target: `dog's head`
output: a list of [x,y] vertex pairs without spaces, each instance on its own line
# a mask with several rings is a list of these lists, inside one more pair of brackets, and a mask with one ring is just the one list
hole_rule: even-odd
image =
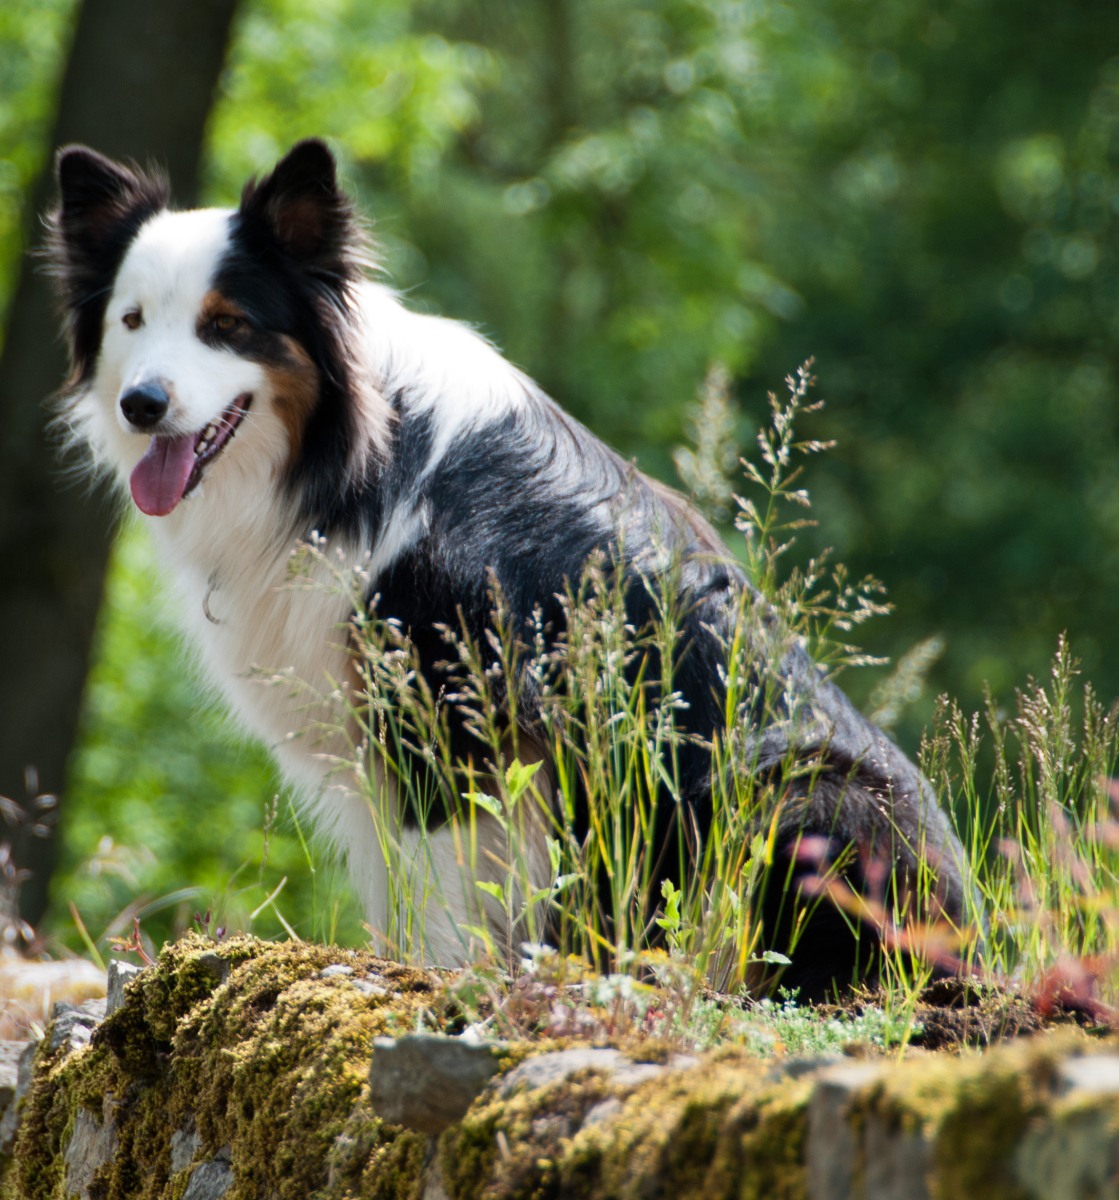
[[50,217],[50,256],[64,305],[71,352],[74,423],[98,453],[128,479],[135,504],[150,516],[166,516],[206,478],[209,490],[219,490],[239,477],[259,486],[268,479],[291,479],[308,453],[337,452],[345,464],[355,444],[351,293],[362,268],[349,202],[338,188],[334,159],[324,143],[312,140],[298,143],[265,179],[246,184],[238,209],[171,210],[165,180],[77,145],[58,154],[59,206]]

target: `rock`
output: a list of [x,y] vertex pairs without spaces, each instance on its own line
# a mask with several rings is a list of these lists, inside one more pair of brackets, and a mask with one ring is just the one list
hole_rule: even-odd
[[0,1041],[0,1118],[15,1097],[18,1082],[19,1064],[22,1056],[27,1047],[33,1044],[26,1041]]
[[1071,1058],[1062,1063],[1058,1072],[1058,1088],[1061,1093],[1077,1090],[1098,1095],[1119,1094],[1119,1055],[1105,1054]]
[[765,1075],[766,1080],[775,1082],[785,1079],[798,1079],[813,1075],[827,1068],[845,1065],[851,1065],[850,1060],[838,1055],[825,1055],[823,1056],[794,1058],[778,1061],[767,1069]]
[[229,1188],[233,1180],[232,1168],[227,1160],[218,1158],[201,1163],[193,1169],[187,1186],[182,1195],[182,1200],[220,1200]]
[[319,972],[319,978],[348,977],[354,975],[354,968],[350,966],[342,964],[332,964]]
[[355,979],[350,981],[354,987],[364,995],[368,996],[379,997],[399,998],[401,994],[388,988],[365,979]]
[[0,1123],[0,1155],[11,1156],[19,1126],[20,1107],[31,1086],[37,1042],[24,1043],[18,1059],[16,1084],[13,1095],[4,1110]]
[[430,1034],[414,1034],[395,1039],[375,1038],[373,1060],[369,1075],[372,1108],[383,1120],[428,1134],[436,1134],[459,1120],[496,1072],[505,1047],[500,1044],[473,1043],[454,1037]]
[[171,1154],[171,1172],[176,1173],[187,1168],[193,1161],[201,1144],[201,1139],[195,1128],[193,1118],[188,1123],[172,1134],[170,1150]]
[[429,1171],[425,1180],[424,1187],[421,1200],[451,1200],[437,1171]]
[[[30,1088],[38,1042],[2,1042],[0,1048],[0,1153],[7,1156],[12,1153],[19,1127],[21,1105]],[[93,999],[76,1007],[59,1001],[54,1006],[47,1044],[48,1053],[70,1052],[89,1043],[92,1034],[105,1015],[106,1003],[105,999]],[[84,1196],[95,1166],[87,1166],[96,1155],[97,1142],[90,1122],[96,1123],[96,1118],[81,1109],[66,1154],[68,1177],[72,1169],[80,1182],[71,1189]],[[12,1081],[13,1062],[16,1076]]]
[[861,1062],[823,1069],[812,1093],[808,1111],[807,1188],[808,1200],[927,1200],[930,1147],[923,1135],[885,1122],[871,1112],[852,1119],[854,1103],[873,1088],[882,1075],[882,1066]]
[[931,1148],[928,1140],[921,1132],[896,1127],[875,1116],[867,1121],[864,1134],[863,1149],[865,1166],[863,1195],[870,1200],[925,1200],[929,1197],[928,1182]]
[[562,1082],[581,1071],[590,1070],[609,1074],[611,1082],[623,1086],[635,1086],[670,1069],[683,1069],[694,1065],[700,1060],[690,1055],[676,1055],[666,1065],[634,1062],[618,1050],[610,1048],[577,1047],[534,1056],[523,1061],[501,1081],[501,1096],[508,1096],[520,1090],[547,1087]]
[[616,1097],[609,1097],[591,1108],[584,1117],[582,1121],[582,1127],[586,1128],[614,1119],[622,1110],[622,1102]]
[[88,1044],[95,1028],[104,1019],[106,1012],[106,999],[89,1000],[77,1007],[59,1002],[54,1007],[49,1034],[49,1051],[53,1053],[64,1048],[67,1053],[78,1047]]
[[232,966],[226,958],[215,952],[200,954],[197,959],[197,965],[211,975],[219,985],[224,983],[228,978],[232,970]]
[[106,1096],[102,1109],[102,1116],[100,1120],[84,1107],[79,1107],[63,1156],[65,1168],[65,1191],[67,1196],[77,1195],[84,1200],[90,1200],[90,1188],[97,1170],[111,1160],[119,1148],[119,1140],[114,1115],[115,1104]]
[[618,1050],[611,1048],[576,1047],[533,1056],[520,1063],[501,1081],[501,1096],[509,1096],[520,1090],[541,1088],[555,1085],[584,1070],[611,1071],[619,1064],[627,1061]]
[[1059,1099],[1059,1118],[1045,1122],[1030,1122],[1013,1153],[1013,1175],[1023,1194],[1034,1200],[1084,1200],[1089,1197],[1101,1200],[1114,1200],[1119,1193],[1119,1137],[1115,1120],[1119,1110],[1119,1055],[1106,1054],[1070,1058],[1058,1065],[1054,1090]]
[[854,1178],[860,1150],[857,1133],[849,1119],[852,1102],[862,1089],[870,1086],[879,1075],[879,1069],[869,1064],[843,1064],[824,1071],[815,1085],[808,1110],[807,1165],[808,1185],[807,1191],[810,1200],[849,1200],[853,1195]]
[[364,977],[355,977],[355,968],[342,964],[332,964],[319,972],[319,978],[325,979],[334,978],[343,978],[364,995],[374,997],[400,998],[401,993],[383,984]]
[[109,961],[107,980],[106,1015],[111,1015],[117,1011],[123,1006],[125,999],[125,989],[128,982],[142,974],[145,968],[128,962],[113,959]]

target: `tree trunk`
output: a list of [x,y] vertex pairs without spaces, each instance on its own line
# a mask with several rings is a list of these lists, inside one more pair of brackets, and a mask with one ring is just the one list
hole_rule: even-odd
[[[75,736],[113,524],[107,496],[61,479],[57,453],[46,436],[44,400],[61,384],[65,365],[48,283],[26,255],[10,309],[0,373],[0,792],[24,805],[38,792],[62,796],[67,761]],[[79,13],[52,134],[52,147],[79,140],[113,156],[157,161],[168,168],[180,202],[194,201],[206,120],[224,60],[236,0],[84,0]],[[54,836],[34,836],[26,823],[15,835],[15,862],[32,873],[21,890],[21,916],[33,924],[43,916],[55,853]],[[23,224],[32,241],[37,215],[51,202],[53,155],[29,200]]]

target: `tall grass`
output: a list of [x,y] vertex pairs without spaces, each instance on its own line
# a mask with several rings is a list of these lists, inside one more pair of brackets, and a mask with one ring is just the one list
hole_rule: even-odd
[[977,963],[986,976],[1040,994],[1073,980],[1084,1001],[1115,1004],[1119,958],[1119,805],[1117,708],[1103,705],[1089,684],[1079,685],[1079,667],[1062,635],[1047,679],[1031,680],[1017,693],[1012,710],[1001,709],[989,695],[985,712],[966,717],[955,703],[941,696],[933,727],[922,746],[921,765],[941,796],[954,797],[963,811],[969,857],[987,918]]
[[[650,573],[646,582],[651,618],[639,628],[630,622],[624,574],[604,555],[591,562],[560,600],[559,636],[547,636],[541,612],[528,628],[515,628],[495,582],[491,625],[481,636],[461,626],[442,629],[443,682],[433,684],[406,629],[379,614],[365,574],[320,542],[304,551],[314,574],[326,565],[353,594],[355,662],[361,685],[349,715],[353,753],[339,767],[352,773],[374,816],[392,887],[388,947],[398,954],[426,956],[431,905],[464,896],[469,917],[458,926],[460,957],[515,961],[522,948],[545,944],[601,973],[639,975],[670,960],[730,988],[759,978],[781,959],[766,942],[756,903],[773,870],[777,824],[787,800],[776,780],[808,776],[820,767],[788,757],[779,770],[757,771],[766,730],[811,719],[788,694],[780,671],[757,668],[782,662],[794,644],[806,644],[816,661],[829,671],[871,662],[850,640],[857,625],[886,610],[875,580],[856,581],[825,557],[785,570],[798,531],[810,522],[810,498],[801,478],[804,459],[829,445],[798,436],[798,423],[820,406],[809,398],[813,381],[807,365],[788,380],[784,397],[770,396],[770,420],[758,436],[755,459],[742,459],[746,487],[739,496],[715,482],[728,457],[710,438],[686,461],[708,495],[734,504],[742,554],[759,593],[743,592],[726,650],[723,730],[702,748],[711,761],[710,820],[702,831],[683,792],[681,760],[697,749],[674,680],[682,618],[675,564]],[[728,429],[726,379],[713,372],[702,393],[698,426]],[[815,899],[791,895],[793,953]],[[469,734],[469,756],[454,735],[455,723]],[[441,828],[442,847],[429,835]]]
[[[888,610],[875,579],[856,580],[827,554],[789,567],[798,532],[811,521],[811,502],[802,477],[805,460],[829,444],[798,437],[799,422],[815,410],[808,364],[770,402],[770,414],[736,489],[726,478],[731,417],[724,373],[708,376],[697,413],[698,447],[678,459],[685,479],[715,508],[734,513],[739,549],[759,596],[743,595],[726,655],[724,731],[703,747],[711,761],[710,825],[702,835],[682,794],[681,759],[695,748],[673,680],[681,616],[672,567],[648,578],[651,619],[639,628],[630,623],[622,574],[606,556],[594,560],[562,598],[559,638],[546,637],[541,613],[529,628],[515,628],[495,583],[491,626],[480,636],[460,626],[442,629],[443,682],[433,685],[405,628],[379,614],[364,571],[320,541],[304,549],[303,562],[352,592],[357,691],[346,717],[352,752],[339,765],[373,811],[392,886],[387,948],[400,956],[430,957],[428,922],[434,907],[462,899],[469,916],[457,928],[461,957],[494,963],[575,962],[579,977],[640,980],[650,973],[755,987],[781,959],[766,942],[756,903],[770,880],[782,795],[766,780],[816,768],[789,760],[777,772],[758,774],[759,727],[797,721],[778,672],[756,670],[758,662],[777,663],[798,642],[830,673],[872,662],[856,645],[857,627]],[[878,896],[853,897],[824,877],[815,894],[839,898],[856,930],[873,923],[887,950],[885,982],[909,1004],[928,977],[931,959],[1029,990],[1072,990],[1105,1007],[1112,1000],[1119,949],[1119,785],[1115,780],[1116,714],[1076,682],[1077,666],[1062,638],[1049,679],[1029,682],[1008,714],[989,699],[986,714],[967,717],[944,696],[921,749],[921,766],[944,806],[955,814],[976,890],[969,928],[918,927]],[[933,638],[916,646],[875,694],[875,717],[888,726],[918,694],[941,645]],[[796,895],[791,952],[816,899]],[[655,855],[666,810],[676,818],[667,859]],[[918,879],[919,909],[935,890],[930,872]],[[455,722],[469,734],[470,754],[454,734]]]

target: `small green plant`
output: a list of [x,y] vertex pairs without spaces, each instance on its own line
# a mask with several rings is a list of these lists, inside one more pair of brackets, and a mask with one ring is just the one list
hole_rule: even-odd
[[911,1004],[887,1003],[854,1002],[846,1011],[798,1004],[796,996],[781,990],[779,997],[758,1000],[712,993],[679,953],[649,950],[639,957],[646,974],[639,978],[633,971],[597,974],[582,960],[561,957],[551,946],[528,946],[515,978],[492,962],[471,967],[447,980],[444,994],[433,1012],[433,1028],[442,1028],[449,1014],[456,1014],[479,1035],[510,1039],[555,1038],[653,1043],[694,1050],[737,1043],[760,1055],[790,1057],[844,1053],[852,1043],[878,1050],[903,1049],[922,1029]]
[[797,1004],[795,997],[785,995],[779,999],[763,998],[737,1018],[733,1036],[755,1053],[766,1056],[776,1054],[792,1057],[813,1057],[843,1053],[852,1043],[886,1050],[905,1046],[922,1028],[903,1013],[897,1014],[876,1006],[866,1006],[857,1014],[835,1015]]

